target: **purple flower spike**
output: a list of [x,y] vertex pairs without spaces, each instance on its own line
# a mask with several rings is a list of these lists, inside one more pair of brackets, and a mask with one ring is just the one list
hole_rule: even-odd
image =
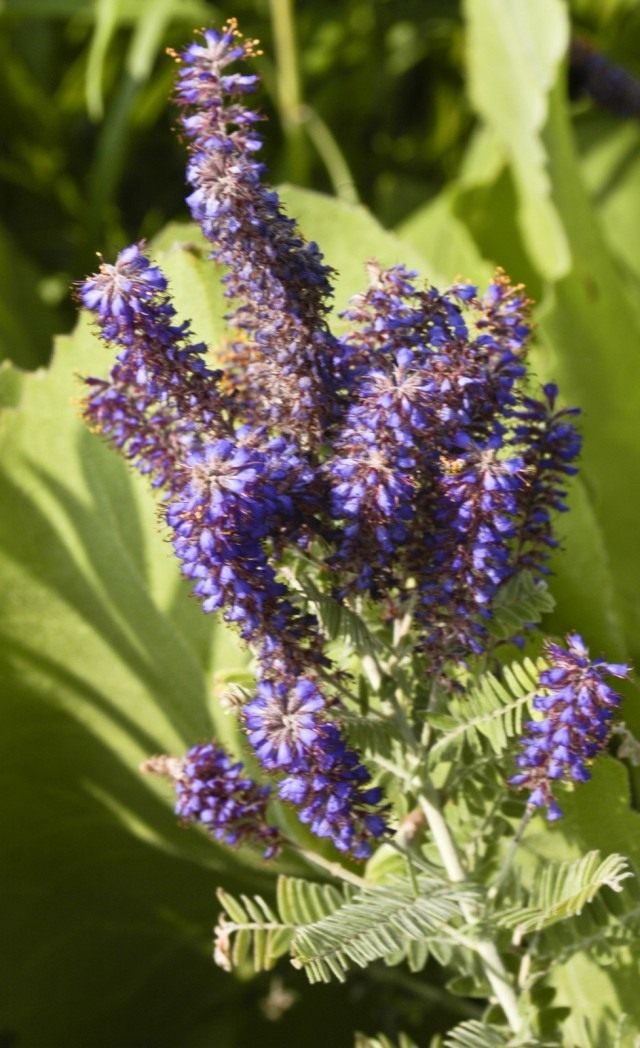
[[120,351],[108,380],[87,378],[88,393],[84,408],[85,421],[106,437],[143,473],[150,475],[155,487],[179,483],[179,466],[198,429],[204,427],[212,434],[225,429],[225,403],[218,387],[220,372],[208,370],[203,358],[206,346],[192,343],[188,324],[175,324],[175,310],[170,300],[164,275],[143,253],[141,244],[134,244],[120,252],[114,264],[103,263],[98,273],[88,278],[78,289],[78,298],[96,317],[101,339]]
[[571,420],[580,413],[576,408],[555,410],[555,403],[558,391],[554,383],[543,386],[544,399],[540,400],[525,395],[513,414],[516,423],[514,437],[521,445],[527,481],[521,493],[519,511],[521,520],[518,539],[518,564],[539,574],[547,574],[546,561],[558,544],[553,534],[552,512],[565,512],[567,508],[566,478],[578,473],[575,463],[581,451],[581,437]]
[[278,854],[281,844],[279,830],[267,823],[266,811],[270,790],[268,786],[260,786],[244,774],[242,763],[233,761],[223,748],[213,742],[195,746],[180,760],[164,756],[151,758],[143,764],[142,770],[171,777],[176,791],[176,813],[184,823],[199,822],[217,840],[230,846],[248,842],[264,846],[264,858],[270,858]]
[[309,481],[309,470],[293,445],[283,438],[274,438],[256,446],[255,435],[245,434],[244,441],[225,438],[205,444],[187,454],[181,470],[181,486],[168,499],[166,513],[175,552],[182,564],[183,574],[192,581],[194,593],[201,598],[205,612],[222,610],[227,621],[234,623],[245,640],[252,643],[264,657],[287,641],[294,646],[306,632],[304,622],[285,598],[286,589],[277,579],[273,559],[265,545],[267,539],[285,526],[294,532],[297,525],[297,506]]
[[244,97],[257,89],[258,77],[224,72],[230,64],[256,55],[256,41],[243,41],[234,19],[229,21],[221,32],[205,30],[202,44],[192,44],[176,57],[180,65],[175,98],[182,111],[181,123],[191,152],[186,176],[193,190],[187,200],[193,216],[213,246],[212,257],[226,266],[227,295],[235,302],[230,321],[242,334],[229,359],[236,376],[236,404],[241,406],[247,423],[283,426],[303,443],[321,435],[335,408],[335,391],[340,370],[342,347],[329,331],[325,319],[332,292],[329,267],[324,264],[317,245],[305,242],[293,221],[284,214],[277,193],[263,184],[264,165],[255,158],[263,143],[255,126],[260,118],[243,104]]
[[622,698],[604,680],[605,675],[627,678],[631,670],[627,665],[608,663],[600,659],[591,659],[582,638],[576,633],[566,636],[566,648],[551,642],[546,643],[545,652],[550,664],[539,676],[540,689],[533,700],[533,707],[543,715],[539,719],[527,722],[528,735],[521,740],[523,752],[515,760],[520,771],[510,779],[511,785],[530,790],[529,804],[534,807],[547,807],[547,819],[554,820],[562,816],[562,811],[553,795],[553,784],[560,782],[585,782],[591,777],[589,766],[597,755],[605,749],[610,735],[612,717]]
[[278,787],[279,797],[297,807],[300,818],[318,837],[330,839],[337,849],[364,860],[372,853],[372,843],[386,832],[387,825],[380,805],[382,790],[369,786],[370,776],[354,751],[348,748],[336,724],[327,719],[326,702],[316,683],[308,677],[301,678],[259,681],[257,697],[245,706],[244,717],[249,739],[261,763],[267,770],[288,772]]

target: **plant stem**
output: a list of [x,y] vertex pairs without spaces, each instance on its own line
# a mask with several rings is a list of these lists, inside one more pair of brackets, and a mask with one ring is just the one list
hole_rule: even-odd
[[307,105],[302,105],[300,113],[300,118],[311,142],[318,154],[326,169],[337,197],[347,203],[359,204],[359,197],[352,174],[345,158],[336,140],[328,126],[314,109]]
[[291,178],[294,182],[305,185],[308,181],[309,165],[308,149],[302,122],[302,101],[294,23],[294,0],[270,0],[270,8],[274,39],[276,66],[276,84],[278,104],[283,128],[287,140],[288,166]]
[[489,899],[495,898],[501,886],[510,870],[517,850],[521,842],[528,825],[535,812],[533,807],[528,806],[525,811],[521,819],[515,834],[512,840],[505,858],[496,878],[489,891]]
[[322,869],[336,879],[342,880],[361,888],[366,887],[367,883],[363,878],[342,866],[341,864],[327,859],[322,856],[300,846],[289,840],[288,845],[306,860],[305,861]]
[[[438,796],[431,784],[427,783],[419,799],[420,805],[426,817],[435,843],[447,874],[452,883],[459,883],[465,880],[465,873],[454,841],[442,813]],[[486,976],[512,1030],[517,1033],[521,1027],[521,1020],[518,1009],[517,998],[510,979],[493,941],[480,939],[475,942],[474,947],[481,959]],[[476,924],[480,918],[480,912],[475,904],[467,901],[461,903],[461,910],[466,921],[471,925]]]

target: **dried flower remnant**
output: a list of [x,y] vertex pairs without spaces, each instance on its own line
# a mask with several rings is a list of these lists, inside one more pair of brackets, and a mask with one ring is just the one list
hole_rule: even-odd
[[566,636],[566,648],[552,642],[546,642],[545,653],[550,665],[539,676],[540,689],[533,700],[533,708],[541,714],[540,719],[527,722],[527,734],[521,741],[523,752],[515,759],[520,771],[510,779],[511,784],[530,791],[529,806],[546,808],[549,821],[560,818],[563,812],[553,794],[554,785],[561,782],[585,782],[591,777],[589,766],[595,757],[605,749],[611,733],[611,721],[622,698],[602,678],[612,676],[622,679],[628,677],[630,670],[628,665],[608,663],[601,659],[591,659],[582,638],[575,633]]

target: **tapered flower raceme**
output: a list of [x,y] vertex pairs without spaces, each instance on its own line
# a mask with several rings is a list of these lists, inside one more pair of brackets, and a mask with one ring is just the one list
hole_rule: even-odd
[[348,573],[343,580],[356,589],[379,590],[383,583],[391,584],[390,568],[396,551],[408,537],[417,477],[418,458],[409,417],[414,411],[412,377],[404,375],[400,366],[392,377],[380,372],[370,372],[360,384],[358,399],[347,415],[345,424],[334,443],[334,454],[325,467],[331,487],[331,508],[334,519],[341,521],[333,567]]
[[135,467],[141,473],[149,477],[154,488],[176,484],[185,450],[194,440],[194,431],[191,423],[178,417],[170,406],[160,406],[148,396],[146,388],[127,378],[127,370],[116,363],[112,369],[109,381],[91,377],[85,380],[89,392],[84,401],[83,416],[88,425],[109,440]]
[[220,439],[190,452],[184,461],[182,486],[178,496],[168,501],[166,517],[173,534],[173,544],[184,574],[193,581],[194,592],[202,599],[205,612],[222,610],[226,619],[236,624],[245,640],[252,643],[264,659],[288,642],[293,644],[308,633],[306,620],[299,616],[286,598],[286,588],[277,579],[272,549],[267,549],[267,542],[283,528],[295,535],[298,511],[296,496],[303,491],[310,478],[310,472],[294,447],[283,438],[273,438],[255,447],[251,434],[245,434],[246,441]]
[[508,276],[499,268],[493,280],[480,300],[482,313],[475,323],[479,331],[487,333],[494,343],[511,352],[518,358],[526,348],[531,333],[531,323],[530,319],[531,301],[527,298],[523,285],[512,285]]
[[231,846],[248,842],[265,847],[264,858],[270,858],[277,854],[281,843],[279,831],[267,823],[267,805],[270,793],[270,787],[260,785],[245,775],[243,763],[234,761],[222,747],[215,742],[193,746],[181,760],[165,756],[151,758],[142,765],[144,771],[168,776],[173,782],[176,792],[176,813],[182,821],[200,823],[216,839]]
[[243,97],[257,88],[257,76],[225,72],[228,66],[255,53],[254,41],[242,41],[233,20],[221,31],[205,30],[201,43],[191,44],[180,56],[176,98],[183,111],[182,125],[191,149],[187,176],[193,190],[188,200],[192,213],[213,245],[212,256],[226,266],[227,294],[235,301],[231,322],[244,333],[238,351],[236,400],[243,405],[246,421],[286,427],[305,443],[319,436],[334,411],[335,390],[340,383],[341,345],[329,332],[325,318],[331,293],[330,270],[323,262],[316,244],[304,242],[293,221],[284,215],[277,192],[262,185],[263,166],[255,159],[262,143],[255,126],[259,118],[242,104]]
[[472,443],[460,449],[460,457],[444,460],[434,508],[432,532],[427,537],[428,556],[415,566],[420,601],[415,612],[425,631],[425,647],[438,657],[465,657],[465,651],[480,652],[486,643],[486,621],[491,617],[492,603],[499,589],[515,571],[511,546],[516,533],[516,517],[524,463],[520,457],[500,457],[500,442],[496,439],[483,446]]
[[371,856],[374,842],[387,832],[387,823],[381,805],[382,789],[370,786],[370,775],[353,750],[349,749],[335,723],[326,722],[320,726],[315,743],[308,753],[308,767],[289,774],[279,785],[279,797],[296,805],[301,820],[319,837],[329,839],[339,851],[349,853],[360,860]]
[[373,842],[386,832],[387,824],[380,806],[383,791],[370,785],[370,775],[355,752],[347,746],[337,725],[328,719],[326,701],[316,682],[308,677],[302,676],[297,678],[263,679],[258,682],[257,697],[245,706],[244,717],[249,739],[263,767],[272,772],[287,772],[279,787],[279,795],[298,809],[299,817],[317,836],[330,839],[337,848],[358,858],[366,858],[371,854]]
[[525,469],[526,484],[522,488],[517,555],[518,565],[542,574],[549,572],[544,563],[558,543],[553,533],[553,513],[567,511],[566,479],[579,471],[574,464],[581,450],[581,437],[570,419],[580,414],[576,408],[554,410],[558,391],[554,384],[547,384],[543,389],[544,399],[540,400],[527,396],[523,397],[513,415],[517,422],[513,439],[521,444]]
[[546,807],[548,819],[555,820],[563,814],[554,796],[554,787],[561,782],[584,782],[591,777],[589,766],[595,757],[605,749],[610,735],[612,719],[622,697],[604,681],[605,677],[627,678],[630,672],[628,665],[608,663],[600,659],[591,659],[581,637],[570,633],[566,638],[566,647],[550,642],[544,646],[549,665],[539,676],[539,690],[533,700],[533,707],[541,716],[527,723],[527,734],[522,740],[523,751],[516,762],[520,770],[510,781],[513,785],[530,791],[529,804],[533,807]]
[[225,429],[225,404],[218,387],[220,373],[209,369],[204,361],[205,345],[192,342],[188,323],[175,324],[175,308],[170,301],[165,277],[143,252],[139,243],[122,250],[114,264],[102,264],[98,273],[88,278],[79,288],[78,299],[96,316],[101,339],[120,351],[108,380],[88,378],[84,414],[87,422],[105,435],[143,472],[150,474],[156,484],[163,485],[176,478],[182,456],[205,426],[211,434]]

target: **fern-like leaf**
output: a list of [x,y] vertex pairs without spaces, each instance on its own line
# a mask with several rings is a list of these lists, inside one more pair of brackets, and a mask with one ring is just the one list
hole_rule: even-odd
[[489,629],[491,634],[498,640],[507,640],[517,635],[527,626],[539,623],[544,615],[554,610],[555,602],[545,582],[534,578],[531,572],[524,570],[502,586],[498,592],[493,604],[493,613]]
[[375,960],[389,958],[396,964],[399,951],[406,952],[410,941],[458,941],[460,937],[455,928],[462,900],[476,900],[476,890],[466,885],[455,885],[433,878],[419,877],[418,882],[419,894],[416,898],[408,882],[360,891],[348,902],[322,920],[298,929],[292,941],[292,964],[305,970],[311,982],[328,981],[333,977],[344,982],[348,968],[353,964],[364,967]]
[[358,653],[372,656],[380,651],[382,646],[380,642],[370,630],[362,618],[343,603],[324,593],[306,576],[301,574],[290,580],[298,589],[299,594],[305,605],[319,620],[329,640],[347,639]]
[[434,719],[434,727],[444,729],[431,748],[430,759],[432,765],[438,763],[446,755],[450,757],[467,745],[480,754],[488,746],[494,755],[499,756],[504,753],[512,739],[521,733],[523,718],[529,712],[531,698],[537,687],[538,674],[546,665],[541,659],[535,663],[526,657],[522,663],[515,663],[502,669],[502,680],[492,673],[486,673],[463,696],[451,700],[447,720]]
[[293,929],[285,925],[261,896],[250,897],[245,895],[235,898],[219,887],[217,896],[224,910],[219,919],[215,929],[214,959],[220,966],[229,971],[250,962],[253,972],[270,970],[278,959],[289,950]]
[[623,881],[633,875],[624,856],[615,853],[601,860],[599,851],[595,850],[588,853],[579,860],[546,866],[529,897],[527,905],[509,908],[499,914],[499,923],[503,926],[516,929],[519,936],[544,929],[556,923],[581,914],[585,906],[591,902],[605,885],[615,892],[622,892]]
[[380,1034],[369,1037],[368,1035],[356,1031],[354,1044],[354,1048],[417,1048],[415,1042],[407,1035],[403,1033],[399,1033],[397,1041],[393,1041],[384,1034]]
[[320,920],[341,907],[350,896],[351,890],[346,885],[343,891],[329,885],[323,885],[297,878],[280,876],[277,886],[277,911],[268,905],[262,897],[241,895],[238,899],[219,888],[217,895],[223,909],[215,929],[214,960],[227,971],[249,963],[255,973],[271,969],[279,958],[289,951],[294,933],[299,927]]
[[477,1020],[470,1020],[460,1024],[446,1034],[444,1042],[445,1048],[502,1048],[510,1044],[510,1032],[503,1027],[483,1023]]

